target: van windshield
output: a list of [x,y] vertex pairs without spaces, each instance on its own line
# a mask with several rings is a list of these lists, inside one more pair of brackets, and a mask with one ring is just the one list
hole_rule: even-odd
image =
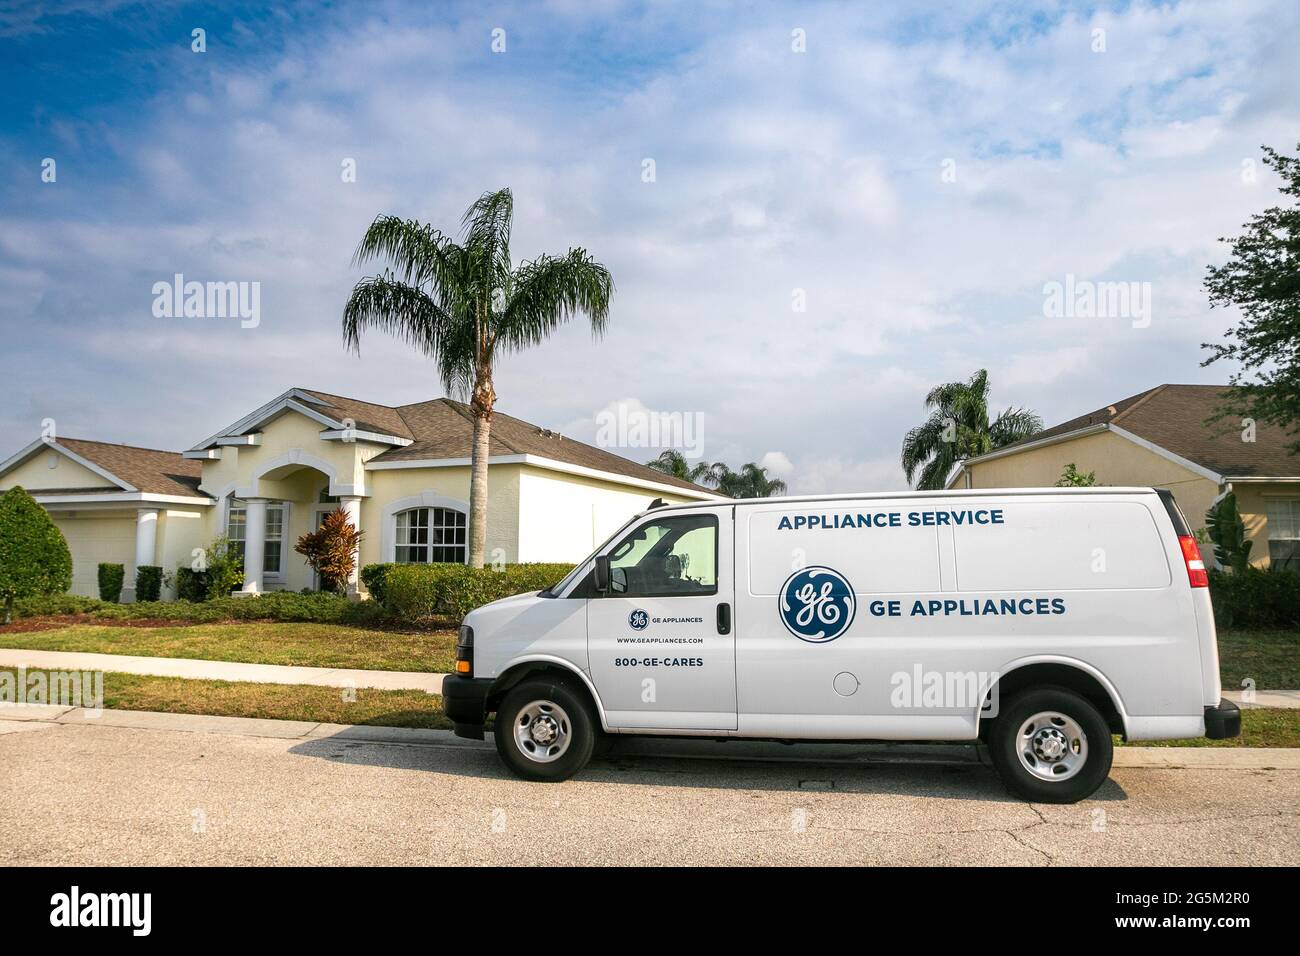
[[556,598],[566,590],[586,572],[594,558],[608,547],[615,539],[620,537],[634,523],[644,515],[639,514],[632,517],[609,536],[589,555],[576,565],[573,570],[560,581],[539,593],[540,598]]

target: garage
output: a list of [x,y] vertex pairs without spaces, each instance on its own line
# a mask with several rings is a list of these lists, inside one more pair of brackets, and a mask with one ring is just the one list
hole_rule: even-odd
[[98,597],[97,567],[101,563],[120,563],[129,572],[133,564],[135,543],[136,521],[134,514],[124,516],[119,512],[101,515],[78,513],[74,517],[51,513],[55,523],[66,539],[73,558],[73,576],[71,593],[91,597]]

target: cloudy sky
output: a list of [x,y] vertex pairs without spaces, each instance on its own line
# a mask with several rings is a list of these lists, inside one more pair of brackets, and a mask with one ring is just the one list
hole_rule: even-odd
[[[283,4],[273,13],[231,5],[0,1],[0,458],[32,440],[49,417],[62,435],[182,449],[295,385],[396,405],[443,394],[429,362],[379,335],[366,337],[359,357],[343,349],[339,318],[350,287],[366,271],[349,265],[357,240],[376,213],[397,213],[452,230],[477,194],[508,184],[517,198],[513,252],[524,258],[581,244],[612,269],[617,287],[608,334],[598,342],[579,324],[498,367],[499,410],[593,441],[601,411],[616,406],[700,415],[705,459],[766,460],[800,492],[902,487],[898,447],[932,385],[989,368],[996,404],[1032,406],[1051,424],[1164,382],[1225,382],[1229,368],[1200,369],[1201,343],[1221,336],[1232,316],[1209,308],[1200,286],[1205,266],[1224,257],[1218,240],[1278,197],[1259,145],[1292,151],[1300,137],[1300,6],[1292,2],[1062,4],[837,4],[445,3]],[[153,285],[178,273],[193,281],[260,282],[260,320],[155,317]],[[1067,283],[1148,283],[1150,314],[1046,316],[1044,287]],[[206,51],[193,51],[193,30],[204,30]],[[658,449],[621,449],[644,461]]]

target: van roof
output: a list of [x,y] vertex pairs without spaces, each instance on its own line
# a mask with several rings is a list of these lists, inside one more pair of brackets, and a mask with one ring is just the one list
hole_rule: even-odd
[[813,504],[825,502],[892,500],[912,500],[1022,496],[1076,496],[1130,494],[1152,495],[1157,493],[1155,488],[1131,486],[1054,487],[965,489],[923,491],[861,492],[853,493],[730,499],[658,506],[643,513],[710,508],[770,504]]

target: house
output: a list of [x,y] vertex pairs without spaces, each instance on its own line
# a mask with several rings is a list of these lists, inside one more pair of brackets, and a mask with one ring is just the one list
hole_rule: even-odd
[[[293,549],[299,536],[315,528],[323,514],[342,506],[363,534],[359,566],[376,562],[465,562],[473,417],[467,405],[444,399],[393,407],[295,387],[180,453],[68,438],[38,439],[0,465],[0,491],[21,484],[49,511],[67,539],[74,559],[73,593],[96,596],[98,562],[125,564],[130,588],[137,565],[160,565],[166,573],[190,564],[196,554],[220,535],[228,536],[245,555],[244,594],[316,586],[312,570]],[[577,561],[656,497],[675,503],[716,499],[715,493],[608,452],[497,412],[491,428],[486,554],[489,562]]]
[[1252,544],[1251,559],[1256,566],[1300,567],[1300,458],[1286,451],[1295,438],[1279,427],[1230,417],[1208,424],[1226,393],[1226,386],[1164,384],[1055,426],[1032,437],[963,462],[948,481],[949,488],[1036,487],[1055,485],[1066,465],[1073,462],[1082,473],[1095,472],[1098,484],[1152,486],[1171,490],[1193,528],[1204,527],[1206,511],[1226,493],[1233,492]]

